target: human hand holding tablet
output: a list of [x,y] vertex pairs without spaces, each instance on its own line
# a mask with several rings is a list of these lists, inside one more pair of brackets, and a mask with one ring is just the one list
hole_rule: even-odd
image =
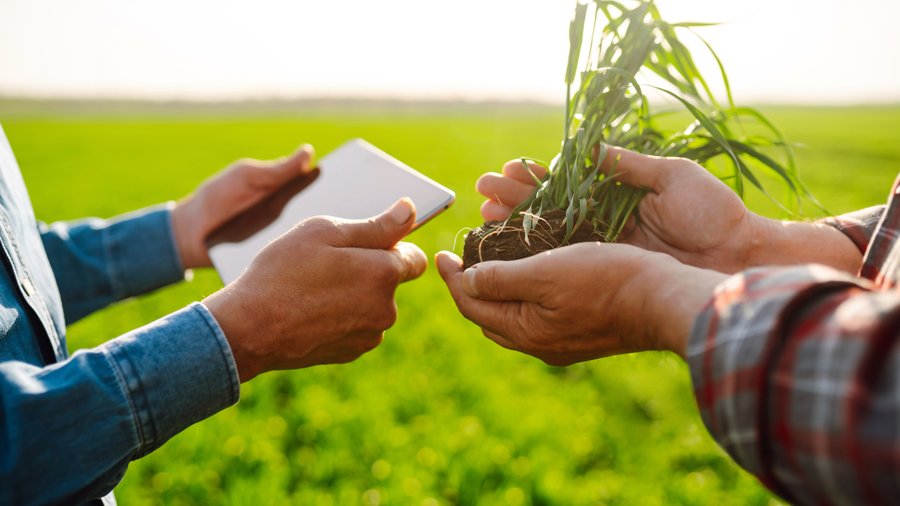
[[213,264],[225,284],[229,284],[242,274],[262,248],[297,224],[310,217],[324,215],[347,219],[362,219],[377,215],[399,199],[408,196],[418,210],[414,230],[449,207],[454,202],[454,193],[363,140],[355,139],[346,143],[322,159],[318,165],[320,170],[301,176],[266,200],[239,215],[212,234],[207,242]]

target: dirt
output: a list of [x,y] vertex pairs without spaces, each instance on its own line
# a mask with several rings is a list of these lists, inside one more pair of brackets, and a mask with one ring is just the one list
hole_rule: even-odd
[[[491,222],[473,230],[467,234],[464,245],[463,260],[466,268],[483,261],[498,260],[514,260],[529,257],[561,246],[566,234],[565,219],[565,211],[555,210],[544,214],[537,222],[535,228],[528,235],[529,241],[525,242],[525,237],[522,218],[511,219],[505,223],[499,222]],[[596,241],[602,241],[602,237],[594,233],[590,224],[582,224],[569,240],[569,244]]]

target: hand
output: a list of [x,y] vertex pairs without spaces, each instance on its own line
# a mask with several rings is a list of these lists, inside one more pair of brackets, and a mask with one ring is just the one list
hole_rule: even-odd
[[621,244],[582,243],[561,248],[521,260],[483,262],[463,272],[461,260],[451,253],[441,252],[436,259],[438,268],[462,314],[481,327],[484,334],[501,346],[532,355],[551,365],[565,365],[618,354],[649,350],[669,350],[684,356],[687,337],[694,319],[726,275],[683,265],[668,256]]
[[[640,220],[631,220],[620,242],[671,255],[685,264],[732,273],[757,265],[819,262],[849,271],[858,269],[862,257],[846,236],[829,226],[810,223],[784,223],[762,217],[749,211],[734,191],[696,163],[687,159],[646,156],[620,148],[611,147],[600,169],[608,174],[614,170],[616,177],[625,184],[650,190],[639,205]],[[513,208],[534,192],[534,178],[520,161],[511,161],[504,166],[502,175],[493,173],[483,175],[477,184],[477,190],[489,199],[481,208],[486,221],[506,220]],[[528,168],[540,179],[546,175],[546,168],[530,163]]]
[[373,349],[381,342],[384,331],[393,325],[398,314],[393,296],[398,284],[419,277],[425,269],[427,262],[423,252],[415,245],[398,241],[411,231],[415,221],[415,210],[411,201],[403,199],[379,216],[363,221],[346,221],[321,217],[306,220],[265,247],[255,259],[245,273],[229,286],[207,298],[204,302],[219,323],[231,346],[242,383],[268,370],[301,368],[320,364],[348,362]]
[[193,194],[181,200],[172,211],[172,223],[176,246],[184,268],[209,267],[211,263],[205,242],[208,236],[219,227],[304,174],[309,174],[313,169],[314,149],[309,145],[304,145],[289,157],[267,162],[247,159],[239,161],[202,183]]

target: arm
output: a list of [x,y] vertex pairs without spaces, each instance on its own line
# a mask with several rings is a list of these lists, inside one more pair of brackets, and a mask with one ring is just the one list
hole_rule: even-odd
[[237,401],[240,383],[267,371],[348,362],[376,347],[397,316],[393,295],[399,283],[421,276],[426,264],[423,252],[412,244],[398,243],[415,225],[415,212],[411,202],[404,199],[380,216],[360,222],[321,218],[307,220],[268,245],[240,278],[204,301],[92,350],[78,352],[68,360],[43,368],[12,361],[0,363],[0,504],[73,504],[106,494],[120,480],[129,462],[154,450],[179,431]]
[[176,433],[236,402],[239,394],[237,372],[228,343],[215,321],[203,306],[196,304],[94,349],[80,351],[66,361],[42,368],[14,361],[0,363],[0,504],[40,504],[81,503],[108,493],[121,478],[129,462],[154,450]]
[[[818,263],[856,274],[861,266],[863,252],[882,208],[873,208],[861,214],[853,214],[821,222],[783,222],[766,218],[751,212],[734,192],[709,172],[690,160],[647,156],[611,146],[607,159],[600,168],[610,173],[614,168],[616,177],[624,183],[649,190],[639,206],[640,220],[633,221],[622,242],[672,256],[686,264],[732,274],[758,265]],[[502,174],[485,174],[477,183],[477,190],[488,198],[482,208],[483,217],[488,221],[505,219],[517,204],[530,196],[534,190],[534,178],[518,160],[504,165]],[[546,175],[546,169],[530,163],[528,168],[539,177]]]
[[747,254],[741,270],[763,266],[810,264],[814,263],[828,266],[849,273],[856,274],[861,266],[867,240],[863,243],[855,243],[852,237],[833,224],[839,223],[834,219],[815,222],[802,222],[782,221],[759,217],[757,221],[754,237],[746,242]]
[[700,315],[691,334],[687,354],[698,404],[704,421],[711,433],[738,463],[791,503],[895,504],[900,496],[897,478],[900,468],[897,425],[900,414],[900,348],[897,337],[900,332],[900,295],[893,291],[875,291],[868,282],[820,266],[756,269],[732,277],[716,290],[716,295]]
[[553,250],[521,260],[483,262],[463,271],[461,259],[451,253],[443,252],[437,256],[438,268],[462,314],[481,327],[486,336],[502,346],[532,355],[552,365],[565,365],[619,354],[650,350],[667,350],[684,357],[687,336],[695,317],[707,301],[715,287],[728,276],[717,272],[686,266],[668,256],[621,244],[582,243]]
[[157,207],[111,220],[94,219],[40,226],[41,238],[59,288],[67,324],[71,323],[114,302],[159,288],[183,279],[184,272],[172,234],[171,211],[166,207]]
[[481,327],[486,336],[502,346],[536,356],[551,365],[566,365],[616,354],[648,350],[670,350],[688,359],[701,416],[712,434],[740,465],[760,477],[767,486],[793,503],[896,504],[900,495],[896,477],[900,471],[897,424],[900,419],[900,344],[900,295],[894,291],[875,292],[868,281],[822,266],[774,267],[751,270],[731,277],[681,264],[668,257],[619,244],[578,244],[514,262],[486,262],[462,272],[460,259],[442,252],[437,265],[462,313]]
[[197,191],[173,205],[153,208],[111,220],[93,219],[41,227],[42,239],[60,290],[67,323],[71,323],[113,302],[159,288],[183,279],[185,269],[212,266],[205,243],[207,237],[220,226],[288,184],[301,178],[312,178],[313,148],[305,144],[291,156],[270,162],[247,160],[237,162],[201,184]]
[[879,205],[857,211],[821,220],[820,223],[827,225],[839,231],[847,237],[856,247],[861,254],[865,255],[869,245],[873,238],[877,226],[885,212],[886,205]]

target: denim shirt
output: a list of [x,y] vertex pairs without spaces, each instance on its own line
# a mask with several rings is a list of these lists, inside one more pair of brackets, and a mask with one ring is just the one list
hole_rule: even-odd
[[182,280],[184,275],[173,240],[170,210],[163,205],[108,221],[96,219],[45,226],[37,223],[15,157],[0,127],[0,373],[0,505],[45,504],[115,503],[111,490],[120,481],[129,462],[151,452],[181,430],[238,401],[239,380],[230,348],[216,320],[199,302],[93,349],[79,351],[69,358],[65,339],[66,325],[116,301]]

